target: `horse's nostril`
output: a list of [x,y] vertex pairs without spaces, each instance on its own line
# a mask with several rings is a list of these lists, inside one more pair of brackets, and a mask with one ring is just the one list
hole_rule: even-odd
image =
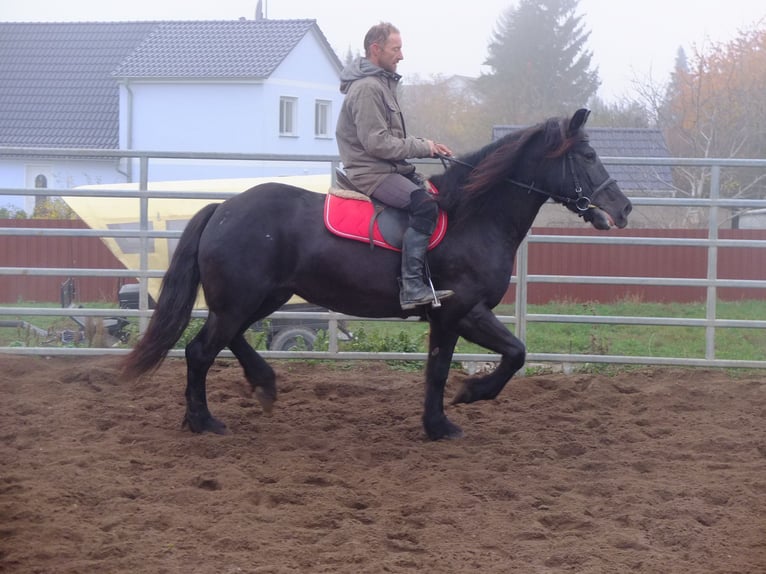
[[623,214],[626,216],[628,216],[632,211],[632,204],[630,203],[628,203],[623,210]]

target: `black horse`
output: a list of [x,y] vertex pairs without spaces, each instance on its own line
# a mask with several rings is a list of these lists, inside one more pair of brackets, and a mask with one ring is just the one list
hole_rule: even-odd
[[564,205],[598,229],[624,228],[632,206],[600,161],[582,128],[590,112],[581,108],[570,118],[557,118],[511,133],[474,153],[452,161],[444,172],[429,179],[439,191],[437,202],[449,215],[450,226],[442,242],[429,253],[429,265],[435,285],[456,292],[437,309],[400,310],[398,295],[399,253],[385,249],[370,250],[365,244],[331,235],[322,222],[324,195],[279,183],[261,184],[222,203],[205,206],[190,221],[182,235],[163,281],[160,295],[147,331],[123,363],[123,374],[131,378],[156,368],[186,329],[200,283],[210,312],[198,335],[186,346],[187,375],[185,424],[194,432],[225,432],[226,426],[212,415],[207,405],[206,376],[218,353],[227,346],[241,363],[246,377],[266,411],[270,409],[277,396],[275,371],[246,341],[244,334],[250,325],[277,310],[295,294],[322,307],[360,317],[401,317],[418,314],[430,323],[423,426],[429,439],[462,437],[462,430],[445,416],[444,391],[456,342],[460,336],[502,356],[495,371],[465,381],[452,404],[494,399],[525,361],[525,346],[491,313],[508,289],[516,251],[541,207],[549,198]]

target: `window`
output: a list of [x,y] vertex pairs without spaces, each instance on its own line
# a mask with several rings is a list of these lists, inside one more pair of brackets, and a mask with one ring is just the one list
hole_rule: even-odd
[[315,137],[325,138],[330,137],[329,128],[331,112],[331,101],[323,100],[316,100],[315,105]]
[[285,136],[292,136],[297,135],[297,98],[291,97],[281,97],[280,99],[279,134]]

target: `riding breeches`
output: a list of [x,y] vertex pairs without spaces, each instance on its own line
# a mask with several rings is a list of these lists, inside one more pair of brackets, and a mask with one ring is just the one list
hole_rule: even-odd
[[405,209],[409,214],[409,226],[421,233],[430,235],[435,229],[438,216],[438,206],[430,194],[422,187],[406,177],[399,174],[392,174],[384,179],[375,189],[372,194],[373,198],[385,204],[396,208]]

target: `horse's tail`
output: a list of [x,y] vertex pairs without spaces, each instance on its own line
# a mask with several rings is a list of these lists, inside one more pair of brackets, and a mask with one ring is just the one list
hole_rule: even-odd
[[203,208],[190,220],[181,236],[167,271],[164,276],[158,301],[146,331],[122,364],[122,376],[128,378],[135,378],[159,366],[165,358],[168,352],[182,335],[189,322],[198,291],[200,276],[197,258],[201,234],[219,204],[210,204]]

